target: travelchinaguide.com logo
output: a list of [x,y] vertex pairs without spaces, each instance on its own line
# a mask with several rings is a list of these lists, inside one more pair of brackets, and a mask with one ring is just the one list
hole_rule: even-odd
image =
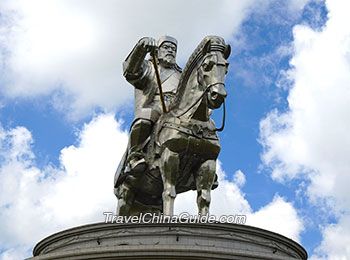
[[247,219],[246,215],[223,215],[219,216],[211,215],[192,215],[186,212],[179,214],[180,215],[169,216],[161,214],[151,213],[142,213],[137,216],[122,216],[116,215],[111,212],[104,212],[103,214],[105,217],[104,223],[123,223],[128,224],[128,223],[132,224],[143,223],[222,223],[241,224],[245,224]]

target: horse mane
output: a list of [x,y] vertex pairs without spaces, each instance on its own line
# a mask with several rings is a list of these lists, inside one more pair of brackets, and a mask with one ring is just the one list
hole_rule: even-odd
[[218,36],[206,36],[199,44],[193,52],[190,57],[181,75],[178,86],[176,91],[176,95],[174,101],[170,106],[169,110],[171,110],[178,107],[182,97],[185,91],[188,81],[194,70],[203,58],[204,58],[203,51],[202,51],[206,43],[209,41],[211,42],[211,46],[210,51],[215,51],[215,50],[219,51],[224,52],[225,47],[225,43],[224,39]]

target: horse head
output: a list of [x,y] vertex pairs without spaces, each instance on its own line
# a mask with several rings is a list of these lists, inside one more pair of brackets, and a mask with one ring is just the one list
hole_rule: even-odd
[[229,44],[224,45],[223,39],[218,37],[216,38],[209,38],[205,44],[202,50],[203,59],[200,65],[197,69],[198,77],[198,83],[204,87],[204,89],[207,93],[208,108],[213,109],[219,108],[224,101],[227,95],[225,88],[225,79],[228,69],[229,64],[227,61],[231,51],[231,48]]

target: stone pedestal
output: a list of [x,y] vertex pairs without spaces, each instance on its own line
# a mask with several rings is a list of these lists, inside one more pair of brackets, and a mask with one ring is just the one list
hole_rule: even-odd
[[103,259],[202,259],[242,259],[249,260],[266,259],[276,260],[307,259],[307,253],[299,244],[281,235],[268,231],[250,226],[221,223],[208,224],[198,223],[193,224],[187,223],[150,223],[128,224],[97,223],[77,227],[59,232],[44,239],[36,245],[33,252],[34,256],[27,260],[51,260],[58,259],[62,260]]

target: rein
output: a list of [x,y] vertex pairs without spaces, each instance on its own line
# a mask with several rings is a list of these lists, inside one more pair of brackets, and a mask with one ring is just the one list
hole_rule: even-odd
[[220,132],[223,131],[225,124],[225,116],[226,112],[225,105],[225,99],[223,102],[223,115],[222,126],[219,128],[217,128],[214,130]]
[[182,113],[177,115],[175,114],[171,111],[172,115],[178,118],[184,115],[191,109],[200,101],[202,100],[202,99],[209,89],[211,87],[214,85],[218,84],[220,83],[214,83],[216,84],[212,84],[208,85],[199,98],[186,110]]

